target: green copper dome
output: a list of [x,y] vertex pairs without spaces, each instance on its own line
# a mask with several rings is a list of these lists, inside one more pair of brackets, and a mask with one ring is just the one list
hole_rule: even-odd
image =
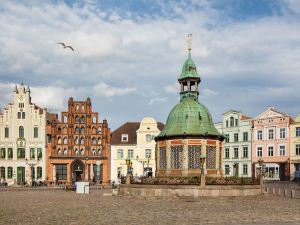
[[[200,78],[197,72],[195,64],[191,58],[190,53],[188,59],[185,61],[180,78],[178,79],[181,86],[180,99],[180,103],[175,106],[171,111],[169,115],[167,120],[166,125],[159,135],[154,139],[158,140],[162,140],[166,139],[170,137],[199,137],[217,139],[223,139],[224,137],[218,132],[213,123],[211,115],[208,109],[202,104],[198,100],[198,88],[197,84],[200,82]],[[196,86],[196,90],[192,87],[192,86]]]
[[183,66],[181,76],[180,74],[179,80],[185,79],[188,78],[197,78],[199,79],[200,77],[197,72],[195,63],[194,62],[191,57],[190,52],[188,58],[185,62]]

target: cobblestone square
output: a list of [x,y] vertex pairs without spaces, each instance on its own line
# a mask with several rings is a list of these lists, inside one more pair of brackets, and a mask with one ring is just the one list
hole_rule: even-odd
[[300,200],[280,197],[272,195],[249,197],[213,198],[204,198],[194,201],[191,199],[146,199],[129,197],[103,196],[104,193],[110,193],[112,190],[93,191],[88,195],[81,195],[71,191],[4,191],[0,190],[1,207],[0,208],[0,224],[20,224],[24,225],[31,224],[66,224],[70,225],[95,224],[300,224]]

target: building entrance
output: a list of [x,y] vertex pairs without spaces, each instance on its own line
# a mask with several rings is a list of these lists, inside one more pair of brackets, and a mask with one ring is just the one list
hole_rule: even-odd
[[17,167],[17,184],[19,185],[23,185],[25,182],[25,167]]
[[83,181],[84,179],[84,163],[80,160],[74,160],[71,165],[72,171],[72,180],[75,182],[79,181]]

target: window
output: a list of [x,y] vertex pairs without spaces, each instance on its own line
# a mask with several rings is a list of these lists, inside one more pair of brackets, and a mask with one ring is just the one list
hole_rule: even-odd
[[238,142],[238,133],[235,133],[234,136],[234,142]]
[[7,170],[7,178],[10,179],[13,177],[13,168],[12,167],[8,167]]
[[82,149],[80,153],[82,154],[80,155],[84,155],[84,150]]
[[243,158],[248,158],[248,147],[243,147]]
[[295,151],[296,149],[296,155],[300,155],[300,144],[297,144],[296,147]]
[[17,116],[19,120],[20,118],[21,120],[21,112],[18,112]]
[[166,149],[165,147],[161,147],[160,149],[159,156],[159,168],[161,169],[165,169],[167,168],[166,153]]
[[232,117],[230,117],[230,127],[233,127],[234,125],[234,118]]
[[24,138],[24,128],[25,127],[21,126],[19,128],[19,138]]
[[229,150],[229,148],[225,148],[225,158],[228,159],[229,159],[230,155]]
[[62,154],[62,152],[60,148],[57,153],[60,157]]
[[84,123],[85,119],[83,115],[81,118],[81,123]]
[[273,129],[269,129],[268,132],[268,138],[270,139],[274,139],[274,130]]
[[229,165],[225,165],[225,174],[228,175],[230,174],[230,169]]
[[5,148],[1,148],[0,158],[1,158],[5,159],[6,155],[6,149]]
[[2,166],[0,169],[0,178],[6,178],[5,173],[5,167]]
[[34,138],[38,138],[38,127],[34,127]]
[[122,149],[118,149],[117,151],[117,155],[118,159],[122,159],[123,157],[123,150]]
[[279,145],[279,149],[280,151],[279,152],[280,156],[285,156],[285,145],[281,145],[280,147]]
[[248,173],[248,165],[247,164],[243,164],[243,175],[247,175]]
[[17,151],[17,158],[25,158],[25,149],[23,148],[18,148]]
[[42,157],[42,148],[37,148],[37,155],[38,159],[41,159]]
[[96,155],[96,152],[94,148],[92,151],[92,155]]
[[67,178],[67,165],[65,164],[60,164],[56,165],[56,179],[59,180],[66,180]]
[[78,134],[79,134],[79,127],[76,127],[75,129],[75,133]]
[[183,160],[183,146],[171,146],[171,169],[181,169],[183,165],[182,158]]
[[95,145],[97,144],[97,141],[95,137],[93,137],[92,140],[92,144]]
[[257,147],[257,157],[262,157],[262,147]]
[[238,151],[239,149],[238,148],[234,148],[234,158],[238,158]]
[[80,140],[80,144],[83,145],[84,145],[84,140],[83,136]]
[[22,119],[25,119],[25,112],[22,112]]
[[268,156],[274,156],[274,147],[272,146],[268,146]]
[[151,157],[151,149],[145,149],[145,157],[146,159],[150,159]]
[[98,155],[101,155],[102,151],[99,147],[98,151]]
[[146,140],[147,142],[151,142],[152,140],[152,136],[149,134],[146,135]]
[[189,145],[188,148],[188,168],[191,169],[200,169],[200,163],[201,149],[201,145]]
[[67,137],[66,136],[63,140],[63,144],[65,144],[66,145],[68,141]]
[[30,159],[35,159],[35,149],[34,148],[30,148]]
[[101,134],[102,131],[101,127],[98,127],[97,132],[99,134]]
[[124,142],[128,142],[128,134],[122,134],[121,141]]
[[43,178],[42,177],[42,167],[37,167],[37,179]]
[[12,148],[8,148],[8,158],[11,159],[13,158],[13,149]]
[[99,137],[97,143],[98,144],[100,145],[101,143],[101,137]]
[[133,154],[134,156],[134,151],[131,149],[128,150],[127,158],[129,159],[133,159],[134,158]]
[[244,132],[243,135],[243,141],[246,142],[248,141],[248,132]]
[[9,128],[7,126],[5,129],[5,138],[9,138]]
[[81,132],[80,130],[81,134],[84,134],[85,130],[84,127],[81,127]]
[[282,139],[286,138],[286,129],[284,128],[280,128],[280,138]]
[[238,119],[235,119],[235,126],[238,126]]
[[79,140],[77,136],[75,139],[75,144],[78,145],[79,144]]
[[226,120],[226,128],[228,128],[228,120]]
[[117,177],[120,178],[121,178],[122,172],[122,167],[118,167],[117,170]]
[[263,134],[262,130],[258,130],[257,133],[257,140],[262,140],[263,136]]
[[296,137],[300,137],[300,127],[296,127],[295,133],[296,131]]
[[79,155],[79,152],[76,148],[75,153],[75,155]]
[[225,142],[228,143],[229,141],[229,134],[225,134],[224,137],[225,135]]

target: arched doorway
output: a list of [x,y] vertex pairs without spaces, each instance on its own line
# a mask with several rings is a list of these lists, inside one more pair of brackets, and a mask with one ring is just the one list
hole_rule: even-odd
[[84,168],[85,168],[84,164],[81,160],[77,159],[73,161],[71,165],[72,173],[72,181],[76,182],[77,181],[83,181],[84,179]]

